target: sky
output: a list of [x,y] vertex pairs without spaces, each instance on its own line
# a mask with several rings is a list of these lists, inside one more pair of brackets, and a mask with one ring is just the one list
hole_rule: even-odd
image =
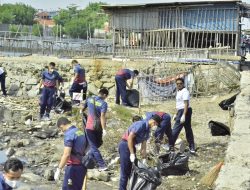
[[[0,0],[0,2],[1,4],[6,3],[12,3],[21,2],[32,6],[35,8],[39,9],[52,10],[56,10],[59,8],[65,8],[69,5],[71,4],[75,4],[82,8],[87,6],[89,2],[101,2],[99,1],[105,2],[109,4],[131,4],[146,3],[150,3],[155,2],[153,3],[164,2],[168,2],[168,0]],[[172,2],[175,1],[193,1],[191,0],[171,0]],[[250,3],[250,0],[243,0],[243,2],[245,2]]]

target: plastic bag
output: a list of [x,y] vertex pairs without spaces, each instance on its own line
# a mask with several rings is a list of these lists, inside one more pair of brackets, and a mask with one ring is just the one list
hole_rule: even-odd
[[212,120],[208,123],[210,130],[211,128],[211,132],[212,136],[223,136],[230,135],[230,128],[224,124],[216,121],[212,121]]
[[172,175],[182,175],[186,174],[187,171],[189,171],[188,162],[189,157],[186,154],[178,152],[169,152],[169,153],[159,156],[158,168],[161,172],[161,174],[165,176]]
[[153,168],[148,167],[140,162],[138,161],[136,161],[133,165],[129,181],[129,186],[127,190],[155,190],[161,183],[161,176],[159,171]]
[[239,93],[235,94],[235,95],[228,99],[226,99],[220,102],[219,105],[223,110],[228,110],[231,104],[232,105],[233,104],[236,99],[236,98],[238,94]]
[[139,97],[140,99],[139,95],[139,91],[138,91],[134,89],[130,90],[127,90],[126,93],[127,102],[129,106],[134,107],[139,107]]

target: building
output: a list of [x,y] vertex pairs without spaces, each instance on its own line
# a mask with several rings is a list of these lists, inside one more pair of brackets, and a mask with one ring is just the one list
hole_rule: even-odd
[[51,28],[55,26],[55,21],[54,23],[53,17],[57,15],[58,12],[56,11],[50,11],[48,12],[40,10],[35,16],[35,17],[34,21],[39,24],[44,26],[49,27]]
[[217,50],[213,52],[222,53],[224,49],[227,53],[236,54],[240,47],[241,26],[240,21],[243,16],[248,16],[248,6],[244,3],[238,0],[216,0],[204,1],[204,0],[188,2],[171,2],[171,0],[165,3],[156,3],[132,5],[109,5],[103,6],[104,11],[110,15],[110,30],[113,31],[113,56],[137,56],[170,55],[179,57],[187,56],[187,54],[198,55],[201,57],[208,58],[208,51]]

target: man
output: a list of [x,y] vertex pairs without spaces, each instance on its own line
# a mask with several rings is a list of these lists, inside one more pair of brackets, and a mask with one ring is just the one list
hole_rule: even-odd
[[73,60],[72,62],[72,66],[74,70],[74,76],[73,83],[69,91],[69,93],[72,99],[74,92],[81,93],[82,89],[83,91],[83,100],[87,99],[86,98],[87,87],[87,83],[85,77],[85,69],[81,67],[77,60]]
[[1,89],[3,93],[4,94],[2,95],[6,97],[7,95],[5,86],[5,82],[6,74],[3,68],[0,67],[0,77]]
[[2,173],[0,173],[0,190],[9,190],[16,189],[20,186],[20,182],[19,180],[22,174],[23,170],[23,165],[21,161],[15,158],[11,158],[5,162],[4,167],[4,172]]
[[38,86],[39,91],[40,91],[42,84],[43,86],[42,93],[40,101],[40,119],[43,120],[50,120],[50,112],[53,105],[54,99],[54,97],[59,87],[59,83],[58,81],[60,76],[56,70],[55,72],[55,63],[50,61],[48,70],[43,71],[42,76],[42,78]]
[[176,104],[177,114],[172,118],[176,121],[175,122],[172,132],[173,138],[173,142],[175,143],[177,139],[179,134],[184,126],[185,129],[186,135],[186,138],[189,144],[190,153],[194,154],[195,152],[195,146],[193,132],[191,127],[191,123],[192,109],[190,105],[190,96],[189,92],[184,86],[184,79],[180,78],[179,78],[177,79],[176,80],[177,91],[176,98]]
[[66,165],[64,178],[62,190],[80,190],[82,189],[83,181],[85,177],[87,170],[83,164],[81,162],[82,157],[84,156],[87,145],[85,134],[84,132],[80,130],[76,127],[70,124],[70,122],[67,118],[63,117],[62,117],[58,119],[57,123],[57,127],[63,132],[64,132],[64,151],[57,169],[55,173],[54,178],[56,181],[59,180],[60,174],[65,165]]
[[136,158],[135,153],[135,145],[138,144],[142,143],[141,148],[141,155],[143,159],[146,159],[146,142],[149,138],[150,133],[150,129],[155,130],[157,127],[161,122],[161,118],[157,115],[153,115],[149,120],[144,120],[138,121],[132,124],[125,133],[122,138],[121,142],[119,143],[120,165],[120,179],[119,190],[126,190],[127,184],[128,179],[131,173],[132,165]]
[[[103,88],[99,90],[99,95],[88,98],[84,105],[83,110],[84,112],[87,107],[88,109],[88,115],[87,119],[86,130],[89,142],[90,143],[91,153],[97,162],[99,167],[99,171],[103,171],[107,170],[106,164],[105,163],[99,150],[98,149],[102,144],[102,139],[106,134],[106,114],[108,106],[107,104],[104,100],[108,97],[109,92],[107,89]],[[99,121],[101,130],[98,130],[94,128],[95,121]]]
[[[126,97],[126,86],[130,89],[132,88],[134,79],[139,74],[138,70],[130,71],[132,70],[126,69],[122,69],[117,72],[115,77],[116,87],[116,104],[120,104],[120,97],[121,95],[122,103],[124,106],[128,106],[127,100]],[[132,80],[130,84],[128,84],[127,80],[128,80],[130,79]]]
[[160,149],[160,145],[162,142],[164,134],[166,134],[168,138],[169,142],[169,149],[170,151],[174,151],[174,146],[172,134],[171,123],[171,118],[169,114],[164,112],[146,112],[146,120],[148,120],[154,115],[158,115],[161,119],[162,120],[159,126],[154,133],[156,148],[156,152],[158,153]]

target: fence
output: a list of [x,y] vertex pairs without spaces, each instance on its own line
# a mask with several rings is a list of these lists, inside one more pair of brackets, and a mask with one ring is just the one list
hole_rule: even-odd
[[196,97],[201,96],[210,96],[216,94],[224,94],[239,89],[240,74],[234,67],[229,64],[225,62],[212,63],[205,65],[199,64],[195,64],[187,65],[175,63],[166,62],[162,61],[140,72],[140,76],[138,78],[138,86],[141,98],[141,104],[156,104],[169,99],[174,98],[176,93],[176,89],[175,80],[180,77],[184,79],[186,88],[188,89],[192,96]]

